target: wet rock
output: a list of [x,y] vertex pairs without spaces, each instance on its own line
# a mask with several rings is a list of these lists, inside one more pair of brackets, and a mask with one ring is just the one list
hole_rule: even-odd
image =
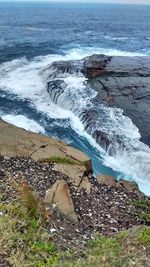
[[51,189],[47,190],[45,198],[46,203],[49,204],[56,203],[57,207],[62,213],[75,222],[78,222],[78,220],[77,216],[75,212],[74,206],[70,192],[69,186],[68,186],[67,182],[62,179],[63,180],[58,181],[53,185]]
[[[63,61],[55,62],[48,66],[41,74],[46,78],[48,86],[48,92],[50,89],[52,100],[56,103],[60,93],[62,93],[65,84],[63,80],[67,75],[77,75],[82,73],[88,80],[88,86],[99,92],[93,101],[98,104],[102,103],[107,106],[121,108],[126,116],[130,118],[139,129],[142,137],[141,140],[150,146],[150,126],[149,122],[150,112],[149,105],[150,107],[150,57],[122,57],[116,56],[112,57],[104,55],[92,55],[94,56],[87,57],[81,60],[69,61]],[[100,114],[95,114],[93,122],[90,120],[89,114],[86,115],[87,121],[85,125],[88,133],[92,134],[94,127],[90,130],[90,123],[95,123],[95,127],[97,121],[96,117],[100,117]],[[107,142],[111,143],[110,138]],[[87,113],[89,109],[84,111]],[[89,113],[93,112],[91,109]],[[102,134],[99,132],[98,136]]]
[[105,68],[108,63],[111,59],[111,57],[101,54],[99,55],[93,55],[90,57],[84,58],[84,60],[82,72],[87,78],[95,78],[105,73]]
[[[121,108],[124,112],[125,115],[132,119],[133,123],[137,126],[140,131],[142,137],[141,140],[150,146],[150,134],[149,136],[150,128],[149,120],[150,114],[150,108],[149,110],[150,102],[150,57],[120,57],[118,56],[110,58],[105,65],[102,71],[98,73],[99,68],[98,65],[98,60],[101,65],[101,59],[100,55],[97,59],[97,73],[96,77],[89,76],[89,83],[92,88],[98,92],[97,101],[102,102],[110,106],[115,107]],[[92,64],[92,60],[90,56],[85,60]],[[96,68],[94,62],[93,65],[95,68],[96,73]]]

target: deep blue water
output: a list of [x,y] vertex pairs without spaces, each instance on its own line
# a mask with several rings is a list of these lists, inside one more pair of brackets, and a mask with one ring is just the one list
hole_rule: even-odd
[[[94,167],[95,173],[107,173],[117,176],[121,174],[123,177],[128,176],[128,172],[121,173],[119,168],[109,168],[105,163],[99,150],[90,138],[84,134],[79,125],[75,125],[76,119],[64,109],[64,113],[58,109],[51,106],[49,99],[45,97],[43,90],[45,90],[38,74],[45,67],[54,60],[65,59],[79,59],[85,56],[95,53],[104,53],[112,55],[150,55],[150,6],[134,5],[105,4],[49,3],[18,3],[0,2],[0,116],[10,121],[15,124],[34,130],[35,122],[44,130],[38,130],[44,133],[62,139],[76,147],[82,149],[92,158]],[[16,117],[21,115],[25,117]]]
[[24,56],[31,58],[38,55],[44,55],[54,53],[65,53],[65,51],[72,48],[93,47],[113,49],[124,51],[146,53],[150,53],[150,6],[121,5],[103,4],[75,4],[67,3],[65,4],[59,3],[4,3],[0,2],[0,48],[1,53],[0,58],[1,62]]

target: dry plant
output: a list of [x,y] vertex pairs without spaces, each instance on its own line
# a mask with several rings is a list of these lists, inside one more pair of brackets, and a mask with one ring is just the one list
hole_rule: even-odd
[[15,190],[20,198],[21,201],[25,207],[27,209],[28,213],[31,217],[38,218],[40,217],[44,219],[48,219],[49,215],[47,210],[46,208],[46,204],[44,200],[45,199],[40,198],[37,194],[29,185],[26,179],[20,174],[18,174],[17,177],[17,179],[12,180],[12,185]]

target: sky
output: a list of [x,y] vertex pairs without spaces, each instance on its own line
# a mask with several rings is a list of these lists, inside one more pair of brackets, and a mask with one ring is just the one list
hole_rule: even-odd
[[[150,4],[150,0],[46,0],[44,1],[51,2],[90,2],[105,3],[120,3],[127,4],[125,3],[130,4]],[[42,3],[42,0],[1,0],[0,1],[6,2],[4,1],[8,2],[6,1],[24,1],[24,2],[28,1],[32,1],[36,2],[37,1],[41,1]]]

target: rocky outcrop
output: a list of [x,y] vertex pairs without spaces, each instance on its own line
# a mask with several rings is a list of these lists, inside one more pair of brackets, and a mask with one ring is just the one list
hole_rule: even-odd
[[[81,164],[82,168],[82,175],[92,172],[92,167],[91,160],[84,153],[77,149],[73,148],[61,141],[56,140],[50,137],[48,137],[21,129],[14,126],[1,120],[0,121],[0,154],[5,156],[22,157],[24,156],[29,157],[36,161],[46,159],[57,156],[63,158],[67,157],[68,159],[73,160],[76,165]],[[74,165],[72,165],[72,170],[74,169]]]
[[121,185],[126,189],[131,192],[134,192],[138,194],[142,194],[139,190],[139,188],[137,184],[135,182],[127,181],[123,179],[121,180],[117,183],[117,187],[119,185]]
[[115,178],[115,177],[104,174],[103,174],[96,176],[96,180],[99,184],[103,184],[110,187],[120,187],[120,186],[127,190],[127,191],[135,193],[138,195],[142,195],[142,193],[139,189],[138,185],[134,182],[133,181],[129,181],[122,179],[118,181]]
[[111,58],[110,56],[100,55],[93,55],[93,56],[85,58],[83,64],[83,66],[81,72],[88,78],[95,78],[99,76],[100,76],[105,73],[105,69],[107,65],[111,60]]
[[97,100],[106,104],[112,107],[114,106],[123,109],[125,115],[132,119],[133,123],[138,127],[142,136],[142,141],[150,146],[150,123],[149,125],[150,111],[149,107],[150,105],[150,57],[112,57],[105,61],[105,63],[101,72],[99,70],[101,63],[104,59],[104,55],[94,56],[86,58],[85,61],[91,66],[89,75],[89,69],[85,67],[84,74],[89,78],[89,82],[92,88],[98,92]]

